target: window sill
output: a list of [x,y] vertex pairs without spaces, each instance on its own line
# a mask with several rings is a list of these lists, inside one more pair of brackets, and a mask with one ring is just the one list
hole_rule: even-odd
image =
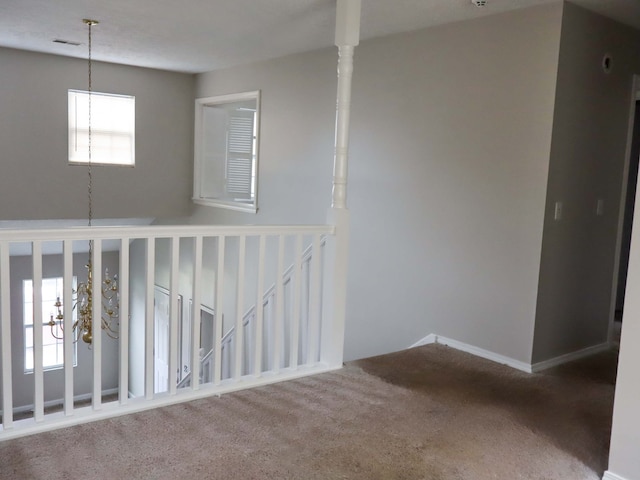
[[247,204],[239,202],[230,201],[226,201],[217,199],[193,198],[193,202],[200,205],[207,206],[222,208],[237,211],[248,213],[257,213],[257,206],[254,204]]
[[[64,365],[62,364],[60,365],[53,366],[47,367],[43,367],[43,372],[46,373],[52,371],[63,371],[64,369]],[[34,374],[34,369],[29,369],[31,370],[24,370],[24,375],[30,375]],[[73,368],[77,368],[77,363],[73,364]]]

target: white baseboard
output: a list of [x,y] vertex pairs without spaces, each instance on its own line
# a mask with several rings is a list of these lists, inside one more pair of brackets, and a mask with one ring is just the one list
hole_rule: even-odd
[[602,480],[627,480],[627,479],[623,477],[609,471],[606,471],[603,476]]
[[503,364],[527,373],[532,373],[531,365],[487,350],[455,340],[435,334],[430,334],[425,337],[414,344],[410,348],[436,343],[448,346],[452,348],[484,358],[498,363]]
[[[16,413],[21,413],[33,411],[35,407],[34,404],[21,405],[23,406],[14,407],[13,412]],[[60,398],[44,402],[44,408],[47,408],[55,406],[64,404],[64,399]],[[83,394],[74,396],[74,402],[86,400],[90,400],[92,396],[91,392],[86,394]],[[119,392],[118,388],[113,388],[111,389],[103,390],[101,395],[111,395]],[[0,410],[0,414],[3,412]]]
[[589,347],[540,362],[531,365],[531,370],[534,372],[538,372],[572,361],[587,357],[607,350],[611,348],[610,344],[608,342]]
[[[435,343],[445,345],[458,350],[508,366],[527,373],[535,373],[572,361],[587,357],[607,350],[611,348],[611,344],[607,342],[589,347],[534,364],[530,364],[505,356],[468,344],[449,338],[434,334],[429,334],[409,347],[413,348]],[[611,480],[617,480],[613,476]]]

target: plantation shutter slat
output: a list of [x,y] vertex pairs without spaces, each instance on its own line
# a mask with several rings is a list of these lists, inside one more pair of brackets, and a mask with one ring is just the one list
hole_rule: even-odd
[[227,193],[228,193],[240,198],[250,198],[251,194],[254,132],[254,117],[253,112],[234,111],[229,118],[229,122],[226,171],[227,175]]

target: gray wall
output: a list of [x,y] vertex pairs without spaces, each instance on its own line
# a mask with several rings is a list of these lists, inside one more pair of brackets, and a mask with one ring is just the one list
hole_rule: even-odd
[[[533,361],[537,362],[607,342],[609,319],[612,312],[615,255],[625,162],[625,153],[634,73],[640,72],[640,33],[566,2],[564,8],[552,146],[551,151],[533,354]],[[613,56],[613,72],[605,75],[600,65],[606,52]],[[554,205],[557,200],[563,202],[563,219],[554,222]],[[604,215],[596,216],[597,199],[604,200]]]
[[[86,197],[87,172],[83,166],[68,166],[67,133],[67,89],[87,90],[87,61],[10,49],[0,48],[0,161],[2,168],[0,179],[0,220],[83,218],[87,216]],[[95,218],[154,217],[189,214],[190,210],[193,140],[193,76],[156,70],[93,62],[93,90],[111,93],[131,94],[136,96],[136,167],[94,167],[94,214]]]
[[[30,256],[13,256],[10,261],[11,275],[11,320],[13,399],[15,408],[34,404],[34,374],[24,372],[23,286],[23,280],[32,279],[32,261]],[[77,365],[74,369],[74,395],[91,394],[93,374],[93,354],[81,340],[77,345]],[[103,332],[102,349],[102,389],[106,390],[118,388],[118,340],[109,339]],[[64,369],[55,369],[44,372],[44,382],[45,402],[64,398]],[[62,255],[44,255],[43,260],[43,278],[61,277],[63,273]],[[73,274],[78,277],[78,282],[86,281],[86,270],[87,254],[75,254],[73,261]],[[106,251],[103,255],[103,267],[109,269],[110,275],[118,274],[118,253]]]
[[[349,201],[352,223],[345,358],[352,359],[402,349],[433,332],[526,362],[530,361],[550,147],[562,7],[561,3],[364,42],[356,49],[353,100]],[[196,97],[262,89],[262,106],[258,214],[252,215],[199,206],[192,223],[323,223],[330,201],[334,128],[337,51],[330,49],[197,76]]]

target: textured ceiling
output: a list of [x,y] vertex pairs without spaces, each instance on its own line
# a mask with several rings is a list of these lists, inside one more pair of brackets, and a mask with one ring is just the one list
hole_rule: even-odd
[[[201,72],[329,46],[333,44],[335,0],[191,0],[184,2],[156,0],[0,0],[0,46],[86,58],[87,30],[81,19],[92,18],[101,21],[94,29],[93,53],[96,60],[186,72]],[[477,8],[468,0],[362,0],[362,39],[370,38],[548,3],[558,0],[488,0],[486,8]],[[640,0],[572,0],[578,4],[640,29]],[[54,38],[81,43],[77,46],[53,43]]]

